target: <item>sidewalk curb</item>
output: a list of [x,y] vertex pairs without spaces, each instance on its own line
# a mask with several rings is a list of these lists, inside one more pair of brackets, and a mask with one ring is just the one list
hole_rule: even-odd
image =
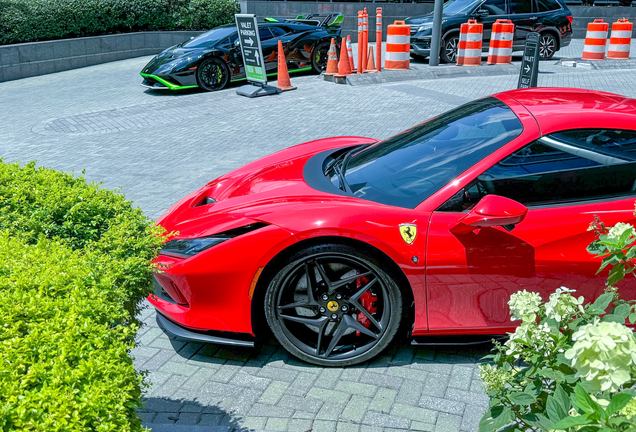
[[506,65],[484,65],[477,67],[459,67],[454,65],[431,67],[417,67],[406,70],[384,70],[378,73],[347,75],[346,80],[347,84],[354,86],[369,85],[394,82],[423,79],[436,79],[453,78],[465,76],[472,77],[476,77],[504,75],[515,75],[519,73],[520,64],[510,64]]

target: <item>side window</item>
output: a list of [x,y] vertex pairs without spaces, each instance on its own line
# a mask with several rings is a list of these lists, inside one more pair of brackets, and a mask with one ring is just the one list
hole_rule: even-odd
[[505,158],[487,170],[466,188],[438,209],[442,211],[462,211],[472,206],[487,194],[495,194],[515,200],[529,206],[573,202],[636,195],[636,132],[631,131],[587,129],[555,133],[539,139]]
[[546,12],[560,9],[562,7],[554,0],[537,0],[538,12]]
[[232,48],[234,46],[234,42],[238,39],[238,34],[235,33],[221,42],[219,46],[226,48]]
[[513,14],[517,14],[532,13],[532,0],[511,0],[510,5],[510,12]]
[[289,32],[284,29],[285,28],[279,27],[271,27],[269,28],[275,38],[283,36]]
[[480,8],[480,9],[488,11],[489,15],[506,15],[505,6],[506,8],[505,0],[487,0]]
[[267,27],[259,27],[259,34],[261,42],[274,38],[269,28]]

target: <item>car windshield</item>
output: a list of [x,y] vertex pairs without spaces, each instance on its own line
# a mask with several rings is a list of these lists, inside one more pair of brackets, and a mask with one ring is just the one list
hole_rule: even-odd
[[447,15],[460,15],[467,14],[473,10],[483,0],[448,0],[443,6],[443,13]]
[[229,36],[233,33],[236,33],[236,26],[231,26],[229,27],[222,27],[216,28],[200,35],[184,43],[182,46],[186,48],[197,48],[210,45]]
[[[462,106],[395,136],[359,151],[351,156],[343,169],[346,182],[354,196],[375,202],[407,208],[413,208],[475,164],[519,135],[523,129],[519,120],[507,106],[496,98],[486,98]],[[341,183],[336,175],[329,178],[334,185]]]

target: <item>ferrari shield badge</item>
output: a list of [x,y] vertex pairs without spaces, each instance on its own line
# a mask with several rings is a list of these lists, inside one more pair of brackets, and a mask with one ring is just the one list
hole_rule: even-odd
[[399,230],[403,240],[409,245],[413,243],[417,235],[417,226],[409,223],[399,224]]

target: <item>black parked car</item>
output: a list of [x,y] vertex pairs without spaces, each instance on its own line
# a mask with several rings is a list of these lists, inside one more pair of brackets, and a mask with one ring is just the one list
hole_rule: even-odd
[[[515,25],[514,50],[522,50],[528,32],[540,32],[540,54],[542,59],[549,59],[562,47],[569,45],[572,35],[572,26],[573,16],[563,0],[449,0],[444,4],[443,13],[441,50],[440,57],[443,62],[456,62],[460,25],[470,19],[475,19],[483,24],[483,50],[487,52],[493,23],[498,19],[510,19]],[[411,27],[411,40],[410,51],[413,58],[429,56],[433,21],[433,12],[426,15],[415,17],[410,17],[405,20]]]
[[[152,89],[163,90],[177,90],[197,87],[210,91],[222,89],[230,82],[246,79],[236,25],[229,24],[217,27],[190,40],[167,49],[156,56],[143,68],[140,74],[143,78],[142,86]],[[265,18],[266,22],[258,24],[265,65],[268,75],[277,75],[277,49],[278,41],[282,41],[289,72],[314,71],[318,73],[326,68],[331,38],[335,39],[339,47],[341,42],[341,23],[344,17],[341,13],[324,13],[299,17],[295,19]]]

